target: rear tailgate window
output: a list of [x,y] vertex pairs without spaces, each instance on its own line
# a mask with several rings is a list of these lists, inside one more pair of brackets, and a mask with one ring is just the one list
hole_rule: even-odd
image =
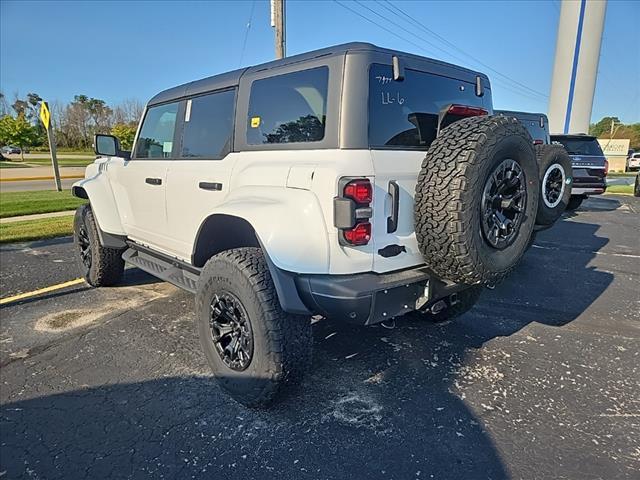
[[437,133],[438,115],[441,109],[450,104],[458,104],[486,108],[491,105],[490,93],[487,88],[483,97],[476,96],[474,83],[409,69],[405,69],[405,77],[403,81],[394,81],[391,65],[372,64],[370,68],[369,81],[369,142],[371,147],[410,149],[427,149],[435,138]]
[[599,156],[603,156],[603,153],[597,140],[593,137],[581,138],[552,137],[552,142],[562,144],[569,154],[570,155]]

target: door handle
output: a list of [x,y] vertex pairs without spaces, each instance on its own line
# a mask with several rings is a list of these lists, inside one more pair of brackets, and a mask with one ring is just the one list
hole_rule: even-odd
[[199,182],[199,188],[205,190],[217,191],[221,191],[222,189],[222,183],[210,182]]
[[389,184],[388,191],[391,197],[392,209],[391,216],[387,218],[387,233],[394,233],[397,229],[398,225],[399,207],[399,187],[396,181],[390,181]]
[[145,181],[147,184],[154,185],[161,185],[162,183],[162,179],[160,178],[146,178]]

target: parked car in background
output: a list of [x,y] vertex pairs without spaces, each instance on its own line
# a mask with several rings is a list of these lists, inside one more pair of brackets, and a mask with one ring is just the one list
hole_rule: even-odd
[[640,152],[638,153],[634,153],[628,158],[627,163],[627,168],[626,166],[627,171],[635,171],[640,170]]
[[608,162],[602,151],[596,137],[584,134],[564,134],[562,135],[551,135],[551,144],[558,144],[563,146],[571,157],[573,172],[573,185],[567,210],[574,210],[580,207],[581,203],[589,196],[603,194],[606,190],[606,176],[608,172]]
[[3,154],[19,154],[21,153],[21,149],[17,147],[13,146],[3,146],[1,150]]

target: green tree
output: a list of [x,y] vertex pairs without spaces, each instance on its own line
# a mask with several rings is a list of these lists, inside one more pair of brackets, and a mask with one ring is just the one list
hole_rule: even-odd
[[129,150],[132,148],[135,135],[136,131],[136,125],[134,124],[118,123],[113,126],[111,130],[111,134],[115,136],[120,140],[121,146],[124,150]]
[[0,118],[0,143],[7,145],[12,145],[20,147],[21,151],[21,158],[24,162],[24,148],[33,146],[38,143],[39,138],[36,130],[26,119],[23,113],[14,118],[8,115]]
[[[615,139],[630,139],[630,148],[636,150],[640,149],[640,123],[628,124],[624,124],[616,117],[608,116],[603,118],[599,122],[590,125],[589,133],[599,138],[606,139],[612,138]],[[614,122],[613,136],[611,136],[611,122]]]
[[615,126],[621,123],[618,117],[612,117],[608,116],[603,118],[599,122],[590,125],[589,134],[595,136],[599,138],[609,137],[611,130],[611,124],[613,120]]

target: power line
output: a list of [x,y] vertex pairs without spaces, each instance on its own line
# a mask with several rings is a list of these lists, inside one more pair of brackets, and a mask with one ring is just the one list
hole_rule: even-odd
[[238,66],[240,67],[241,66],[247,43],[249,33],[252,23],[254,11],[256,0],[253,0],[252,3],[248,23],[247,23],[244,37],[241,51],[240,58]]
[[[495,74],[507,80],[520,87],[524,88],[534,94],[539,95],[548,100],[549,96],[543,93],[531,88],[524,84],[504,74],[478,59],[475,56],[468,53],[447,39],[436,32],[430,29],[420,22],[416,20],[400,8],[395,5],[388,0],[382,0],[386,3],[399,12],[411,22],[419,28],[429,34],[435,37],[450,47],[481,65]],[[399,15],[387,7],[379,1],[380,5],[392,13],[399,17]]]
[[337,4],[346,9],[365,20],[373,24],[389,33],[402,40],[414,46],[424,52],[430,55],[434,55],[434,53],[426,50],[420,45],[402,36],[369,18],[361,14],[360,13],[337,0],[332,0]]
[[[433,51],[429,51],[418,44],[377,22],[346,5],[337,0],[332,0],[342,7],[350,11],[361,18],[402,40],[412,45],[431,56],[438,56]],[[539,102],[541,99],[521,90],[515,88],[508,84],[503,82],[498,79],[494,79],[494,82],[506,89],[516,94]],[[362,6],[373,13],[396,26],[405,32],[421,41],[430,45],[434,46],[432,43],[419,36],[414,33],[382,16],[378,13],[359,3],[360,6]],[[438,50],[463,62],[466,61],[436,46]]]

